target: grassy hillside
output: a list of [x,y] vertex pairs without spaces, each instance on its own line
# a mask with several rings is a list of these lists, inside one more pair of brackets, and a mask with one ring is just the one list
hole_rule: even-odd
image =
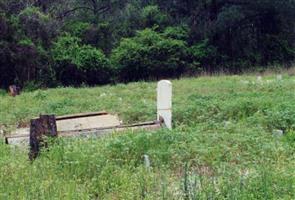
[[[99,140],[91,139],[55,140],[50,150],[43,153],[41,157],[31,164],[27,159],[27,152],[22,149],[12,148],[0,143],[0,199],[295,199],[295,77],[286,77],[281,81],[277,81],[274,76],[265,77],[263,83],[258,83],[255,77],[247,76],[228,76],[224,77],[206,77],[194,79],[173,80],[174,98],[173,96],[174,131],[162,130],[151,133],[146,132],[117,134]],[[0,91],[0,124],[6,131],[13,127],[26,125],[29,119],[42,113],[64,114],[104,110],[118,114],[125,123],[154,120],[156,111],[156,83],[133,83],[133,84],[80,89],[62,88],[24,93],[16,98],[10,97]],[[146,167],[144,163],[144,156],[149,156],[151,167]],[[284,130],[284,136],[276,136],[275,130]]]

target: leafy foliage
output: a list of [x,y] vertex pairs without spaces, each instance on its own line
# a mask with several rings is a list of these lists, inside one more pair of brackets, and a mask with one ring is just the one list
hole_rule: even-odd
[[187,27],[183,27],[178,26],[174,27],[168,27],[164,30],[163,35],[164,37],[169,38],[175,39],[178,40],[187,41],[189,37],[188,30],[188,28]]
[[88,45],[82,45],[79,38],[68,35],[58,38],[57,42],[53,45],[52,52],[53,58],[57,65],[58,76],[60,79],[60,81],[67,85],[72,84],[74,85],[83,83],[84,82],[91,85],[96,84],[101,84],[108,83],[112,74],[112,69],[108,60],[104,54],[99,50],[95,48]]
[[[173,80],[173,122],[175,126],[172,131],[163,129],[153,132],[129,132],[114,134],[100,138],[59,138],[50,142],[49,149],[43,152],[39,158],[33,162],[28,162],[28,155],[25,149],[11,148],[0,141],[0,198],[7,199],[98,199],[246,199],[294,199],[295,169],[295,134],[294,77],[284,76],[283,81],[277,81],[275,76],[263,77],[263,82],[257,82],[255,76],[219,76]],[[156,115],[155,102],[156,94],[155,89],[156,83],[140,82],[136,83],[90,88],[62,88],[24,92],[17,98],[13,98],[0,90],[0,119],[1,129],[9,130],[9,126],[18,123],[27,124],[31,118],[43,112],[61,115],[65,114],[103,110],[118,114],[125,124],[154,119]],[[282,136],[272,135],[275,128],[285,132]],[[144,164],[144,156],[149,158],[150,168]],[[16,101],[16,106],[11,106],[12,101]]]
[[[24,86],[26,82],[41,82],[41,86],[55,86],[59,84],[73,84],[77,85],[82,83],[101,84],[110,83],[114,80],[125,81],[143,79],[156,79],[163,76],[168,69],[167,65],[171,63],[173,70],[164,76],[176,77],[182,75],[184,70],[187,74],[194,75],[202,72],[213,73],[218,72],[239,73],[252,70],[262,71],[273,65],[289,68],[295,60],[294,32],[295,0],[259,0],[255,1],[245,0],[172,0],[72,0],[67,2],[59,0],[34,1],[28,0],[0,0],[0,44],[2,48],[0,52],[1,66],[0,87],[6,88],[11,84],[17,84]],[[61,78],[58,65],[64,65],[53,58],[51,53],[55,47],[55,41],[68,34],[79,39],[80,46],[91,46],[102,51],[107,59],[119,56],[111,54],[123,48],[123,44],[127,37],[131,41],[138,36],[137,32],[144,32],[147,28],[162,36],[163,46],[156,42],[154,48],[145,48],[145,51],[152,49],[148,56],[143,52],[147,60],[132,64],[141,64],[137,68],[153,68],[153,72],[139,77],[138,72],[121,74],[117,73],[106,73],[102,76],[109,76],[102,80],[88,80],[85,74],[73,76],[79,80],[75,83]],[[35,51],[27,50],[33,55],[26,55],[30,59],[23,64],[27,71],[33,71],[29,76],[18,76],[19,61],[23,52],[20,48],[27,51],[22,45],[26,42],[26,46],[36,47]],[[166,51],[175,45],[176,49],[183,48],[178,55],[173,51],[170,57],[163,55],[164,62],[156,64],[152,56],[159,60],[160,51]],[[110,69],[123,68],[119,66],[109,66]],[[50,73],[50,77],[44,77],[45,71]],[[127,50],[125,56],[133,57],[136,55],[127,55]],[[155,67],[160,73],[156,74]],[[176,56],[172,62],[172,56]],[[178,41],[177,46],[174,41]],[[75,71],[73,66],[71,71]]]
[[145,30],[138,32],[134,38],[130,38],[122,40],[118,48],[114,50],[112,60],[117,67],[119,75],[121,80],[129,81],[149,79],[154,77],[156,78],[175,77],[180,75],[185,72],[187,63],[186,58],[188,55],[188,49],[186,43],[183,41],[165,37],[161,34],[154,31],[150,29],[145,29]]
[[155,5],[156,6],[147,6],[143,8],[142,13],[142,19],[143,27],[147,28],[151,28],[155,26],[159,26],[164,27],[168,24],[168,16],[163,13],[162,12],[159,8],[159,7]]

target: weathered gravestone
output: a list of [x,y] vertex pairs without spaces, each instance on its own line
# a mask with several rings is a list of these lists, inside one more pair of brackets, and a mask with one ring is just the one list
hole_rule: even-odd
[[31,120],[30,131],[30,152],[29,156],[30,160],[34,160],[38,155],[42,147],[47,147],[47,142],[45,137],[57,137],[57,132],[56,119],[54,115],[39,115],[41,116],[37,119],[33,119]]
[[9,95],[13,97],[18,96],[16,95],[20,95],[20,87],[16,86],[17,85],[13,85],[9,86]]
[[283,76],[280,74],[278,75],[277,76],[277,81],[282,81],[283,80]]
[[273,136],[278,137],[282,137],[284,135],[284,131],[282,130],[276,129],[272,131]]
[[258,76],[257,78],[257,82],[261,84],[263,82],[262,77],[263,76]]
[[172,84],[170,81],[166,80],[161,80],[163,81],[158,82],[157,95],[157,120],[163,120],[164,122],[164,123],[168,129],[172,129]]
[[6,144],[23,144],[30,143],[30,159],[33,160],[38,156],[41,148],[43,147],[47,147],[47,137],[98,137],[115,132],[121,132],[129,130],[129,131],[144,130],[152,131],[161,128],[164,123],[168,129],[172,129],[172,82],[165,80],[158,83],[157,94],[157,120],[148,122],[145,122],[128,125],[123,125],[117,116],[111,115],[106,112],[84,113],[79,114],[62,116],[46,115],[42,115],[38,118],[32,119],[30,128],[22,129],[18,129],[14,134],[5,137]]

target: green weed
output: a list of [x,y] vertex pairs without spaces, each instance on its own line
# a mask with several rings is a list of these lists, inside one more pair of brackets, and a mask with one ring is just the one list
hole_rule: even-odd
[[[295,156],[294,152],[295,112],[295,83],[293,78],[284,77],[284,81],[258,84],[255,77],[247,76],[205,77],[195,79],[173,80],[174,96],[173,101],[174,131],[164,129],[153,132],[121,133],[108,136],[101,139],[92,138],[58,139],[51,142],[49,150],[44,151],[35,162],[28,161],[27,149],[11,147],[0,142],[0,199],[190,199],[295,199]],[[29,119],[41,113],[65,114],[104,110],[118,114],[125,123],[129,123],[155,119],[156,111],[156,83],[141,83],[111,86],[93,88],[63,88],[26,92],[15,98],[3,94],[0,98],[0,127],[14,126],[21,121],[27,123]],[[273,135],[273,129],[283,130],[284,136],[278,137]],[[144,155],[149,157],[151,166],[147,169],[144,163]],[[275,77],[267,77],[269,81]]]

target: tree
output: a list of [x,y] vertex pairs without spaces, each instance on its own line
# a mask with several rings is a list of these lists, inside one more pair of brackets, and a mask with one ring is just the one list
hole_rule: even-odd
[[55,43],[52,49],[52,55],[56,65],[55,67],[59,81],[66,85],[79,85],[85,83],[90,85],[101,84],[105,84],[110,82],[112,78],[113,74],[113,70],[108,59],[105,56],[100,50],[95,48],[88,45],[82,45],[80,39],[69,35],[64,35],[66,36],[59,37]]
[[[124,81],[141,79],[158,78],[166,76],[176,77],[188,71],[195,73],[197,68],[208,72],[225,71],[232,73],[238,73],[251,69],[257,70],[257,66],[266,68],[270,65],[281,65],[287,67],[295,60],[295,0],[149,0],[70,0],[66,1],[58,0],[0,0],[0,88],[16,82],[24,84],[29,81],[43,82],[47,87],[57,79],[65,84],[79,84],[83,82],[90,84],[104,84],[115,78],[112,67],[108,62],[109,57],[115,63],[119,78]],[[64,42],[67,38],[71,44],[70,48],[74,47],[76,54],[71,54]],[[52,52],[57,52],[64,56],[62,60],[57,59],[58,55]],[[95,79],[104,73],[105,80]],[[69,75],[75,75],[77,82],[73,81]],[[85,67],[89,65],[94,67]]]
[[[293,47],[293,38],[284,27],[289,26],[294,27],[294,23],[295,5],[295,1],[277,0],[261,0],[257,1],[239,0],[234,1],[228,0],[216,0],[214,1],[204,1],[199,6],[192,14],[192,40],[197,41],[208,38],[211,44],[218,47],[219,53],[225,58],[219,63],[223,65],[230,64],[231,66],[235,65],[235,69],[230,69],[234,71],[239,71],[242,67],[249,67],[249,65],[266,65],[275,62],[288,62],[294,58]],[[246,61],[244,66],[239,60]],[[277,56],[277,52],[282,52],[281,56]]]
[[97,22],[97,20],[101,18],[103,19],[109,15],[115,14],[115,12],[122,8],[123,8],[127,1],[125,0],[73,0],[68,2],[64,9],[60,12],[60,18],[63,18],[71,15],[74,14],[85,17],[85,15],[92,19],[92,20]]
[[114,51],[112,55],[112,61],[119,75],[119,79],[126,82],[131,81],[166,78],[169,77],[178,77],[183,74],[188,66],[187,60],[188,50],[186,43],[183,41],[165,37],[161,34],[149,29],[145,29],[144,31],[139,31],[135,37],[123,39],[118,47]]

